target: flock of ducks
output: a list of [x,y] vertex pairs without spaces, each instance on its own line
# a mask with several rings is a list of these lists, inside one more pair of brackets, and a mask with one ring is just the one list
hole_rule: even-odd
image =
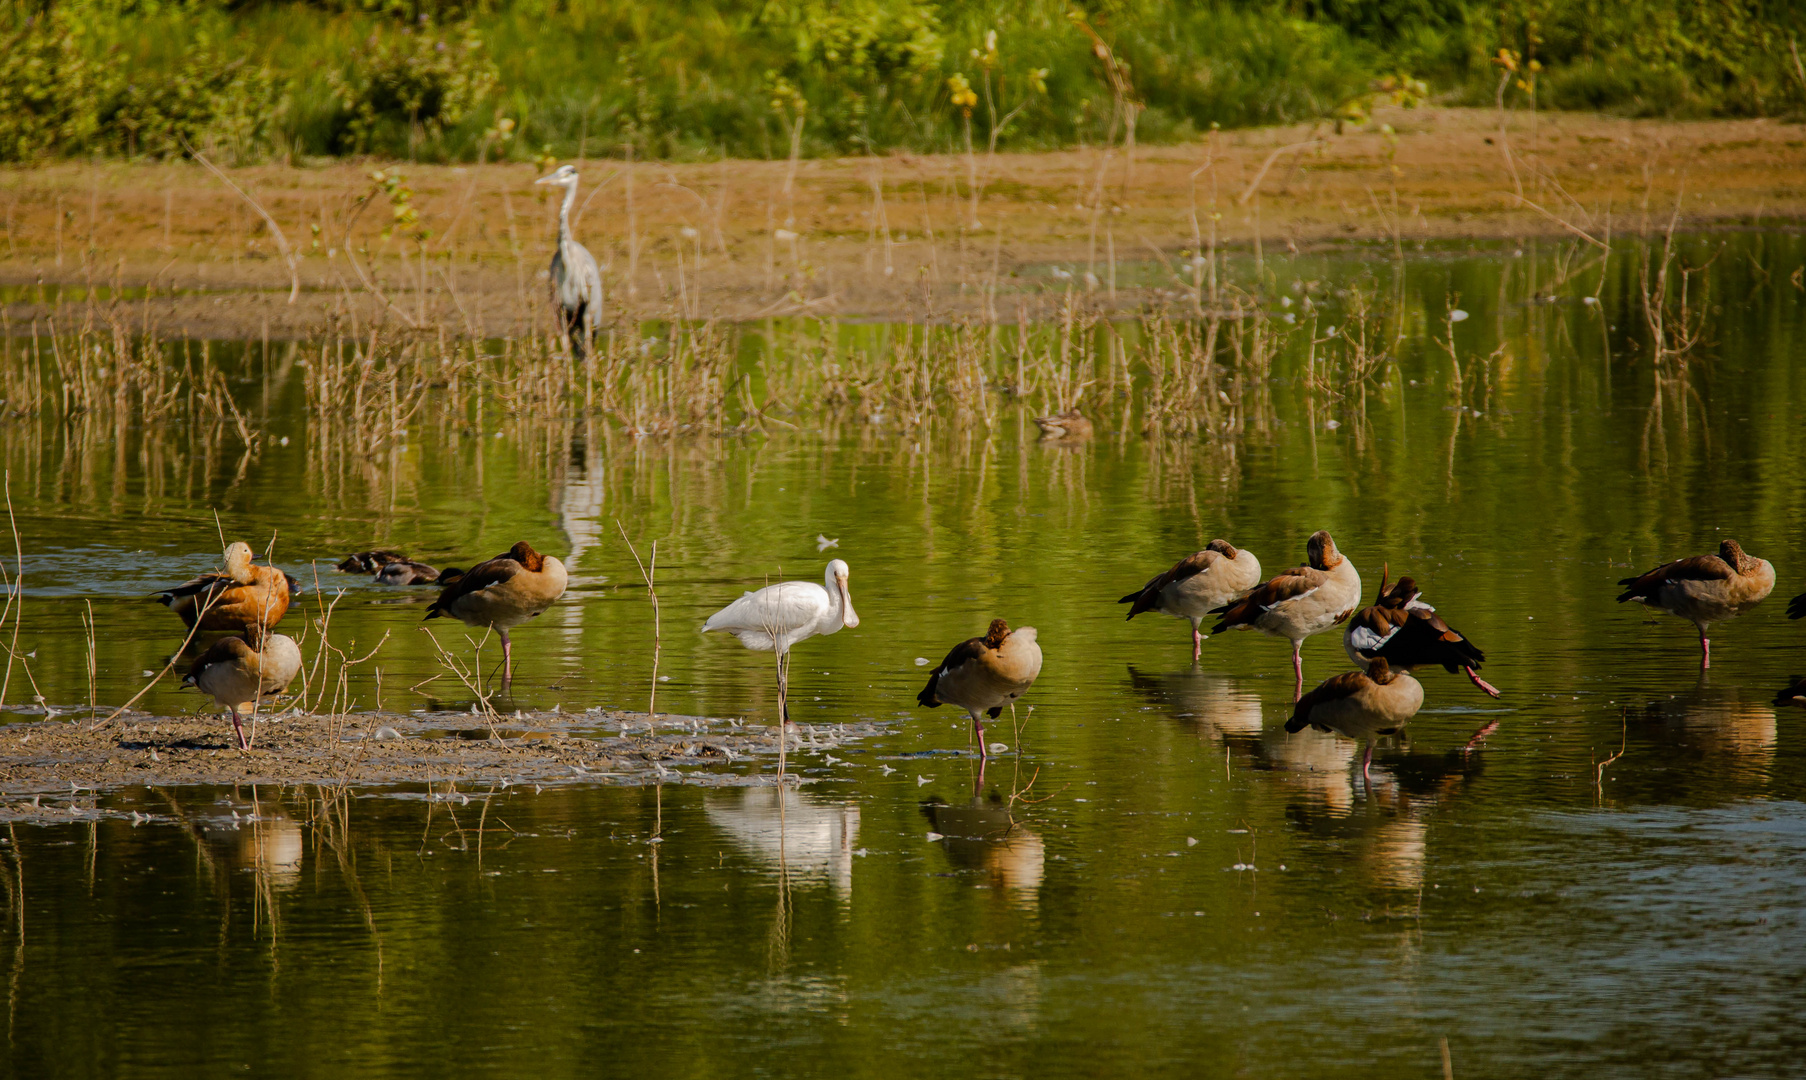
[[[1478,675],[1486,654],[1428,605],[1412,578],[1382,579],[1374,603],[1361,607],[1361,576],[1325,530],[1307,539],[1307,562],[1265,579],[1254,553],[1217,538],[1118,601],[1130,605],[1128,619],[1152,610],[1190,622],[1193,662],[1201,656],[1204,620],[1216,616],[1211,633],[1251,629],[1291,642],[1295,685],[1288,733],[1312,727],[1363,742],[1362,776],[1368,778],[1375,739],[1401,730],[1420,710],[1425,692],[1412,672],[1435,667],[1465,675],[1475,687],[1496,699],[1501,692]],[[250,546],[236,542],[225,550],[225,568],[158,594],[192,632],[225,634],[195,661],[185,681],[210,695],[230,713],[241,750],[249,748],[239,716],[262,698],[283,692],[299,673],[302,658],[294,640],[273,631],[297,594],[298,581],[275,567],[256,565]],[[523,542],[467,571],[434,569],[390,550],[353,554],[338,567],[392,584],[435,584],[441,589],[425,618],[447,617],[498,634],[503,647],[503,686],[513,677],[511,631],[541,614],[564,595],[569,579],[563,563]],[[775,653],[780,715],[787,721],[790,652],[803,641],[860,625],[850,593],[848,563],[838,558],[828,562],[822,582],[783,582],[748,592],[708,618],[701,630],[733,634],[746,649]],[[1678,559],[1622,581],[1619,602],[1634,601],[1686,619],[1698,629],[1702,668],[1710,667],[1709,627],[1748,611],[1773,592],[1774,567],[1726,539],[1716,554]],[[1031,688],[1042,670],[1043,656],[1035,627],[1014,628],[998,617],[984,633],[953,646],[916,698],[923,707],[955,706],[969,713],[980,756],[988,756],[983,719],[997,717]],[[1302,641],[1340,624],[1343,644],[1356,669],[1332,677],[1304,692]],[[1779,693],[1774,704],[1806,707],[1806,678]],[[1790,601],[1788,617],[1806,619],[1806,593]]]

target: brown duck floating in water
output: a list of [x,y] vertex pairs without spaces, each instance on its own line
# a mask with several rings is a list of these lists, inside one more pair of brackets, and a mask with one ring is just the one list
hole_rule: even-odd
[[1384,571],[1376,603],[1354,614],[1344,633],[1344,648],[1352,661],[1363,668],[1377,658],[1384,658],[1393,670],[1412,671],[1420,667],[1440,665],[1450,673],[1464,672],[1474,685],[1492,697],[1500,697],[1500,692],[1476,674],[1485,660],[1485,653],[1446,623],[1432,606],[1420,601],[1421,592],[1410,577],[1402,577],[1388,589]]
[[1405,672],[1391,670],[1385,659],[1374,659],[1365,671],[1348,672],[1328,679],[1297,701],[1292,717],[1285,723],[1286,732],[1295,734],[1308,726],[1366,743],[1362,764],[1362,779],[1368,779],[1375,738],[1400,731],[1420,709],[1424,698],[1421,684]]
[[1229,629],[1257,629],[1270,635],[1284,638],[1292,642],[1295,676],[1295,702],[1303,696],[1302,640],[1348,619],[1358,604],[1361,591],[1360,576],[1350,560],[1340,554],[1328,531],[1318,530],[1307,540],[1308,565],[1289,569],[1267,581],[1238,602],[1213,610],[1222,616],[1212,633],[1221,633]]
[[406,555],[396,551],[384,549],[379,549],[350,554],[337,565],[337,569],[344,573],[363,574],[371,574],[390,564],[410,561]]
[[292,639],[283,634],[263,634],[261,648],[253,646],[246,637],[234,635],[220,639],[192,665],[183,682],[210,695],[230,713],[240,749],[249,750],[250,745],[240,722],[240,712],[253,710],[257,701],[283,692],[299,673],[302,661],[298,647]]
[[444,588],[427,613],[426,619],[448,616],[475,628],[493,628],[499,633],[504,655],[503,685],[511,681],[511,644],[509,630],[541,614],[562,596],[569,581],[566,569],[558,558],[538,553],[524,540],[503,554],[475,566]]
[[202,575],[158,595],[159,602],[177,613],[188,628],[208,633],[239,633],[258,636],[281,621],[299,588],[299,582],[276,567],[254,565],[252,548],[240,541],[225,548],[225,571]]
[[1261,569],[1258,559],[1250,551],[1236,548],[1226,540],[1215,539],[1204,549],[1182,559],[1171,568],[1149,580],[1142,588],[1121,598],[1118,602],[1133,604],[1127,619],[1151,609],[1189,621],[1192,628],[1193,662],[1201,658],[1201,623],[1209,613],[1235,602],[1261,582]]
[[1013,632],[1004,619],[993,619],[985,636],[971,638],[955,646],[931,675],[917,702],[932,709],[946,703],[966,710],[972,718],[981,756],[988,756],[981,715],[987,714],[994,719],[1032,686],[1040,672],[1043,659],[1035,627],[1024,627]]
[[1754,607],[1772,591],[1775,581],[1774,567],[1766,560],[1747,555],[1735,540],[1725,539],[1716,555],[1692,557],[1663,564],[1637,577],[1621,579],[1618,584],[1628,587],[1616,598],[1620,602],[1634,600],[1693,622],[1698,629],[1702,654],[1701,669],[1710,667],[1708,628],[1713,623],[1730,619]]
[[1044,439],[1052,440],[1056,439],[1083,440],[1092,438],[1094,433],[1091,421],[1075,408],[1064,412],[1042,417],[1036,417],[1035,422],[1040,429]]
[[377,572],[375,579],[377,584],[389,586],[407,586],[439,583],[443,587],[453,584],[462,576],[462,571],[456,568],[437,569],[425,564],[405,559],[388,563]]

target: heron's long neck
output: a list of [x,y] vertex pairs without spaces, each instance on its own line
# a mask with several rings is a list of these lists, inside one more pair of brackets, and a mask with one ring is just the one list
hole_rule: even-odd
[[570,212],[574,203],[577,189],[576,182],[567,186],[566,193],[561,206],[559,225],[559,243],[561,247],[571,242]]

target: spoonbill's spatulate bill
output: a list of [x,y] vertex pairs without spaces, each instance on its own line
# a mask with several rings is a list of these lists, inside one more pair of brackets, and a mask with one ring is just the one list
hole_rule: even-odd
[[504,651],[503,685],[510,683],[512,675],[510,630],[543,613],[564,594],[568,583],[567,570],[558,558],[538,553],[524,540],[499,556],[478,564],[446,586],[426,614],[426,619],[449,616],[471,627],[497,630]]
[[1261,566],[1252,552],[1235,547],[1226,540],[1215,539],[1204,549],[1184,558],[1168,570],[1152,578],[1140,589],[1121,598],[1118,602],[1133,604],[1127,619],[1152,609],[1191,623],[1194,664],[1201,658],[1201,624],[1207,615],[1240,599],[1261,582]]
[[703,625],[703,632],[719,631],[734,634],[747,649],[775,652],[778,662],[778,686],[782,719],[787,719],[788,655],[793,646],[811,637],[832,635],[842,628],[858,627],[859,621],[850,597],[848,563],[837,558],[827,563],[822,586],[811,582],[783,582],[747,593],[711,616]]
[[1766,560],[1747,555],[1735,540],[1725,539],[1715,555],[1691,557],[1666,563],[1638,576],[1619,580],[1626,590],[1617,597],[1619,602],[1635,601],[1691,621],[1698,628],[1702,669],[1710,667],[1709,626],[1746,612],[1768,596],[1775,584],[1774,567]]
[[1217,634],[1229,629],[1254,629],[1292,642],[1295,677],[1295,701],[1303,696],[1302,640],[1348,619],[1358,605],[1361,591],[1360,577],[1351,560],[1340,554],[1329,532],[1320,530],[1311,536],[1307,544],[1308,565],[1289,569],[1265,582],[1240,601],[1214,610],[1223,616],[1212,631]]
[[1375,658],[1385,658],[1392,669],[1406,672],[1429,666],[1441,666],[1450,673],[1463,671],[1474,685],[1494,698],[1501,693],[1477,674],[1486,654],[1445,622],[1432,606],[1420,600],[1421,592],[1410,577],[1402,577],[1388,589],[1383,572],[1379,595],[1374,604],[1357,612],[1349,622],[1344,634],[1344,648],[1352,661],[1364,669]]
[[1043,658],[1036,629],[1028,626],[1012,631],[1004,619],[993,619],[985,636],[971,638],[955,646],[931,675],[918,697],[919,704],[931,708],[946,704],[965,709],[971,717],[981,756],[989,756],[982,721],[984,714],[994,718],[1030,688],[1040,673]]

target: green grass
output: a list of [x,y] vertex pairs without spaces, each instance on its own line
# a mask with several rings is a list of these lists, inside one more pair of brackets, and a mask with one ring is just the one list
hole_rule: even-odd
[[[984,74],[999,112],[1027,103],[998,143],[1018,150],[1098,142],[1121,128],[1105,70],[1063,0],[967,4],[913,0],[505,0],[472,7],[430,0],[402,8],[385,0],[77,0],[52,6],[0,0],[0,158],[178,152],[183,138],[244,158],[364,153],[438,160],[634,152],[649,157],[784,156],[789,150],[787,118],[804,105],[804,154],[951,150],[962,146],[965,119],[950,99],[948,78],[961,75],[982,93],[972,113],[973,140],[982,147],[990,130]],[[1802,6],[1777,0],[1117,0],[1094,7],[1088,19],[1128,71],[1143,143],[1183,139],[1202,129],[1356,116],[1378,77],[1406,73],[1426,79],[1445,101],[1492,102],[1500,47],[1544,67],[1534,82],[1538,106],[1674,116],[1806,114],[1806,72],[1795,70],[1788,43],[1806,29]],[[987,32],[996,30],[996,50],[983,60]],[[1532,85],[1510,89],[1521,104]]]

